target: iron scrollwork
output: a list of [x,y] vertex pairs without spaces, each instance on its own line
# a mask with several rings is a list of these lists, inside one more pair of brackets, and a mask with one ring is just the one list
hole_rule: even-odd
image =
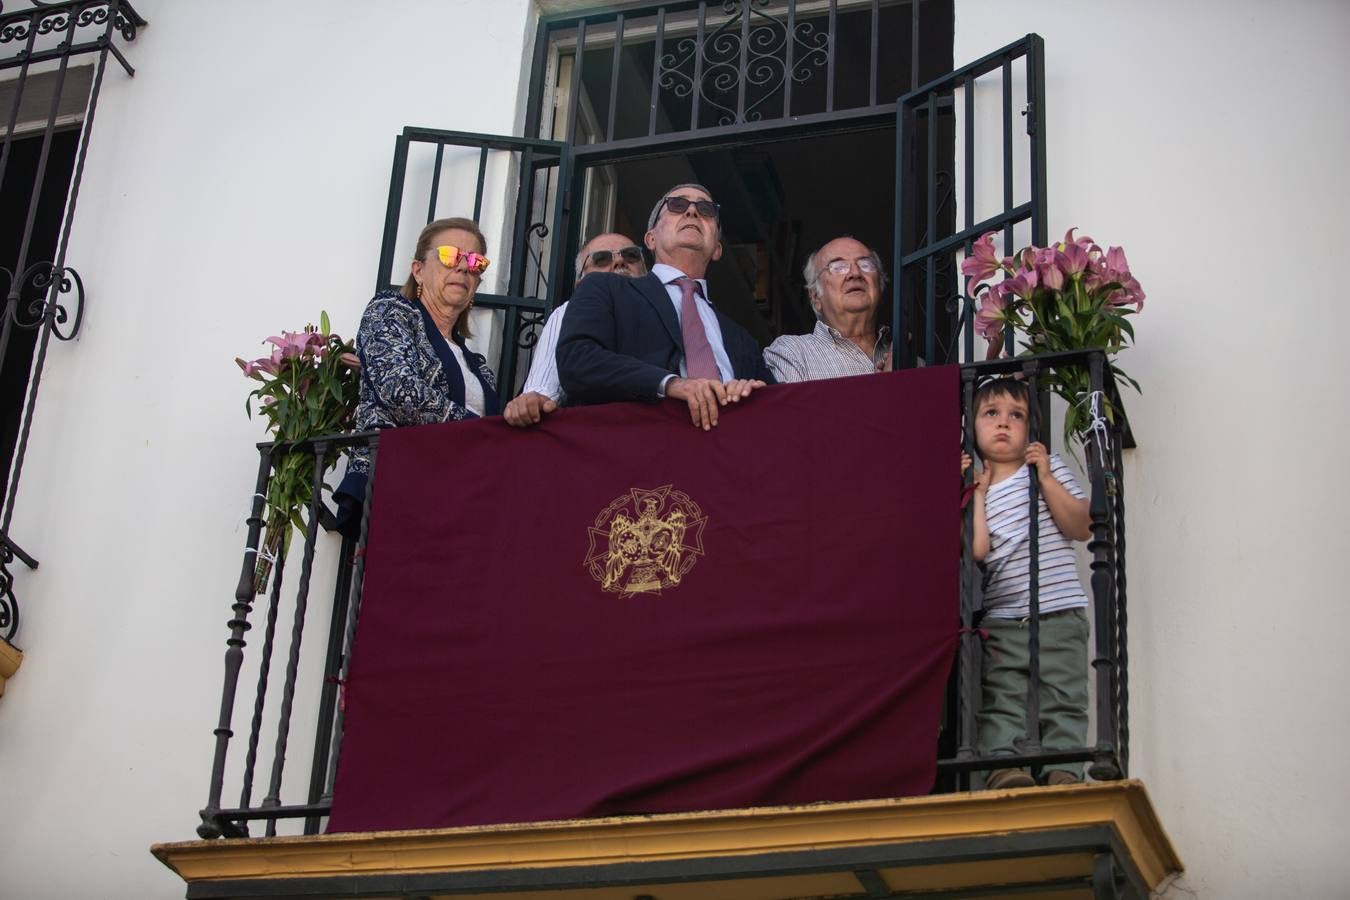
[[[15,327],[32,330],[46,325],[58,340],[68,341],[77,336],[82,322],[85,300],[83,283],[78,273],[70,266],[57,270],[51,262],[38,262],[26,268],[16,284],[12,273],[8,269],[0,268],[0,274],[9,284],[6,312]],[[27,287],[40,294],[25,306],[19,299]],[[61,295],[73,293],[73,315],[63,302]]]
[[13,638],[18,628],[19,612],[17,600],[13,591],[13,575],[8,567],[15,560],[15,555],[8,541],[0,537],[0,636],[7,641]]
[[[0,2],[0,45],[29,41],[30,37],[50,35],[70,31],[74,16],[74,30],[106,26],[110,15],[114,15],[113,27],[128,43],[136,39],[139,27],[147,23],[126,1],[114,4],[113,0],[81,0],[77,2],[45,2],[30,0],[31,6],[7,14]],[[25,49],[19,49],[11,59],[16,62],[30,53]]]
[[[763,120],[762,106],[780,89],[789,77],[796,83],[805,83],[828,60],[831,35],[809,22],[797,22],[791,27],[765,10],[771,0],[723,0],[722,11],[729,17],[700,42],[695,37],[678,40],[673,51],[662,55],[658,83],[679,98],[689,97],[696,88],[702,101],[718,112],[718,124],[722,126]],[[747,89],[743,111],[736,101],[726,102],[728,94],[734,95],[743,82]],[[697,86],[693,70],[700,68],[695,62],[702,63]],[[787,51],[790,44],[793,51],[790,72]]]
[[[542,244],[551,231],[544,222],[537,222],[528,226],[526,233],[526,251],[534,263],[537,275],[536,296],[547,291],[548,285],[542,260]],[[523,310],[520,313],[520,327],[518,331],[516,345],[520,350],[532,350],[536,345],[547,317],[547,313]],[[531,239],[538,239],[539,249],[531,244]],[[538,290],[541,285],[543,290]]]

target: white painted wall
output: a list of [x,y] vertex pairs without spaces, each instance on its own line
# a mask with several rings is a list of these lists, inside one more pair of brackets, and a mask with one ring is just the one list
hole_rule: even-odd
[[[11,824],[0,843],[0,894],[9,897],[176,898],[184,884],[147,853],[151,842],[194,837],[195,809],[205,801],[229,610],[245,536],[241,518],[247,508],[263,427],[242,414],[247,386],[232,358],[258,354],[263,336],[313,321],[326,308],[339,332],[352,336],[373,283],[384,217],[394,138],[406,124],[510,135],[516,128],[524,50],[534,33],[529,0],[403,0],[399,5],[251,0],[223,5],[205,0],[137,0],[150,25],[126,51],[139,74],[132,80],[111,64],[103,87],[68,260],[90,289],[87,320],[78,343],[52,345],[13,525],[13,536],[43,563],[37,573],[17,572],[25,661],[0,702],[0,806]],[[307,781],[309,745],[301,734],[288,755],[288,781]],[[322,619],[310,615],[311,640],[321,637]],[[251,656],[261,644],[261,626],[249,634]],[[314,613],[326,616],[329,597],[320,595]]]
[[1143,779],[1189,870],[1167,895],[1236,898],[1346,896],[1350,861],[1340,845],[1350,823],[1350,781],[1338,751],[1350,744],[1350,720],[1341,694],[1350,677],[1343,645],[1350,628],[1345,578],[1335,570],[1348,534],[1339,514],[1350,498],[1341,470],[1350,431],[1343,412],[1350,379],[1337,281],[1350,232],[1350,121],[1344,97],[1350,78],[1350,6],[1342,2],[1190,2],[1070,3],[1065,0],[1027,0],[1014,6],[989,0],[956,0],[955,60],[961,65],[1032,31],[1044,36],[1047,56],[1049,205],[1051,238],[1076,224],[1100,241],[1123,245],[1149,297],[1137,325],[1139,345],[1121,358],[1146,392],[1128,405],[1140,448],[1127,454],[1132,774]]

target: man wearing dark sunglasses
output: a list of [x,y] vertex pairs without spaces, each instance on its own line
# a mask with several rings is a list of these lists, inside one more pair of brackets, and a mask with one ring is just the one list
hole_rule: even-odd
[[745,329],[716,310],[709,301],[705,276],[708,265],[722,255],[720,209],[706,188],[696,184],[680,184],[665,193],[652,210],[643,242],[656,259],[650,275],[628,280],[598,273],[579,284],[563,324],[556,355],[561,383],[571,403],[592,403],[665,398],[687,404],[694,425],[706,431],[716,426],[720,407],[741,401],[773,379],[758,344]]
[[[559,381],[556,360],[556,350],[559,334],[568,304],[564,301],[550,314],[541,331],[532,356],[530,368],[520,395],[509,402],[502,413],[507,423],[520,427],[536,424],[547,414],[553,412],[566,398]],[[594,237],[583,246],[576,259],[576,284],[593,272],[608,272],[629,277],[639,277],[647,272],[642,250],[627,236],[616,233],[604,233]]]

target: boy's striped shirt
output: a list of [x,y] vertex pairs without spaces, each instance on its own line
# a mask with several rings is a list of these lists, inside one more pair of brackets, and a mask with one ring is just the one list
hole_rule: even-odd
[[[984,561],[984,606],[989,616],[1001,618],[1022,618],[1030,615],[1028,481],[1030,468],[1024,464],[1015,474],[989,488],[986,495],[986,520],[990,536],[990,550]],[[1058,530],[1042,495],[1039,499],[1039,609],[1042,614],[1087,605],[1087,598],[1080,585],[1072,545]],[[1057,454],[1051,454],[1050,461],[1052,475],[1076,498],[1085,498],[1084,493],[1068,467]]]

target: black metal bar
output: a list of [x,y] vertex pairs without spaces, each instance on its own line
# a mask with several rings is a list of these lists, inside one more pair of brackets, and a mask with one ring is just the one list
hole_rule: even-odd
[[443,163],[444,145],[437,142],[426,221],[428,224],[435,220],[439,189]]
[[911,103],[917,98],[926,97],[931,91],[948,89],[950,85],[968,77],[976,78],[1001,68],[1006,60],[1015,59],[1026,53],[1036,35],[1029,35],[1017,41],[998,49],[975,61],[936,78],[912,90],[901,99]]
[[0,540],[16,558],[25,563],[28,568],[33,569],[38,568],[39,562],[20,547],[6,534],[0,531]]
[[[927,105],[926,140],[927,169],[926,212],[925,224],[927,240],[931,243],[936,240],[937,207],[938,201],[937,168],[937,130],[936,92],[932,92]],[[936,254],[930,254],[926,260],[925,295],[925,364],[932,365],[936,363]]]
[[[340,696],[341,674],[344,658],[344,628],[354,561],[355,543],[351,537],[344,535],[341,544],[324,668],[324,678],[320,696],[307,801],[308,805],[316,805],[322,801],[330,761],[329,752],[337,705]],[[319,817],[306,818],[304,834],[317,834],[319,829]]]
[[837,42],[836,26],[837,22],[837,0],[829,0],[828,15],[828,48],[826,95],[826,112],[834,111],[835,61]]
[[229,742],[233,734],[231,726],[235,695],[245,646],[244,634],[252,627],[248,621],[254,595],[254,577],[259,553],[265,501],[271,470],[271,450],[262,449],[249,516],[246,521],[248,528],[244,557],[232,607],[233,617],[228,624],[231,629],[224,660],[225,670],[221,704],[217,726],[214,730],[216,741],[206,806],[201,811],[202,823],[196,831],[204,840],[219,837],[223,834],[222,822],[217,819],[223,788],[224,770]]
[[573,64],[567,124],[565,134],[567,144],[574,144],[576,140],[576,126],[582,91],[582,78],[587,20],[583,19],[578,22],[576,44],[573,59]]
[[531,207],[538,168],[535,163],[534,148],[526,145],[521,152],[520,162],[520,185],[512,231],[512,243],[511,266],[507,288],[509,295],[518,297],[524,295],[524,281],[528,253],[521,253],[519,248],[528,248],[528,236],[531,223]]
[[[1026,736],[1022,748],[1025,753],[1033,755],[1042,751],[1040,717],[1040,645],[1039,570],[1040,509],[1041,501],[1038,478],[1040,474],[1035,466],[1028,466],[1028,592],[1029,596],[1028,637],[1028,676],[1026,722]],[[1024,361],[1022,371],[1028,386],[1028,436],[1030,441],[1039,441],[1041,437],[1040,411],[1041,407],[1038,385],[1040,365],[1035,358]]]
[[[1115,708],[1115,661],[1113,657],[1114,629],[1110,606],[1115,576],[1107,491],[1105,459],[1109,448],[1101,446],[1101,434],[1094,429],[1089,431],[1083,446],[1091,488],[1089,506],[1091,536],[1087,549],[1091,555],[1091,586],[1093,599],[1095,652],[1092,664],[1096,677],[1096,753],[1089,773],[1099,780],[1119,778],[1121,773],[1115,756],[1117,743]],[[1104,353],[1091,354],[1088,362],[1090,390],[1096,397],[1104,396]]]
[[[271,806],[264,806],[216,810],[215,814],[218,824],[228,826],[235,822],[244,822],[256,820],[267,820],[269,824],[269,837],[275,836],[275,824],[277,820],[327,815],[331,809],[330,805],[317,804],[311,805],[284,805],[278,804]],[[248,833],[238,830],[234,830],[222,836],[231,837],[248,837]]]
[[1114,649],[1116,680],[1117,755],[1121,777],[1129,777],[1129,761],[1128,619],[1124,474],[1122,455],[1124,442],[1121,428],[1117,425],[1112,431],[1112,470],[1114,477],[1113,531],[1115,542],[1115,584]]
[[588,166],[612,160],[628,162],[646,158],[665,157],[675,153],[696,149],[700,151],[740,146],[752,140],[769,142],[781,138],[796,139],[815,134],[838,134],[876,129],[887,125],[896,110],[893,103],[875,107],[861,107],[836,112],[799,115],[789,120],[775,119],[701,127],[696,131],[664,135],[654,140],[645,137],[621,139],[608,143],[573,146],[572,150],[575,160]]
[[695,132],[699,130],[699,113],[702,78],[702,69],[706,24],[706,2],[699,0],[694,55],[694,68],[691,99],[691,108],[690,131]]
[[1027,127],[1030,138],[1031,170],[1030,190],[1033,207],[1032,222],[1032,243],[1039,247],[1048,244],[1048,217],[1046,144],[1044,42],[1038,35],[1029,35],[1026,59],[1027,75],[1028,118]]
[[542,129],[542,113],[546,72],[550,46],[549,37],[551,30],[551,24],[544,16],[537,24],[535,34],[529,91],[524,128],[524,135],[531,137],[538,137]]
[[1034,766],[1091,761],[1095,756],[1095,750],[1091,748],[1060,750],[1047,750],[1043,748],[1035,753],[1024,752],[1013,755],[981,756],[965,759],[958,757],[939,759],[937,763],[939,770],[946,772],[970,772],[1001,768]]
[[392,167],[390,187],[386,210],[386,225],[382,241],[379,264],[375,284],[375,291],[384,289],[393,267],[400,211],[406,174],[409,139],[406,135],[401,135],[396,138]]
[[[963,233],[969,234],[973,230],[975,197],[974,177],[975,157],[974,147],[975,85],[973,78],[967,77],[964,81],[964,148],[964,192],[963,196],[964,216]],[[964,316],[963,337],[964,361],[974,361],[974,303],[970,296],[968,280],[963,297]],[[974,242],[966,238],[963,243],[965,253],[968,258]]]
[[606,136],[606,141],[612,141],[614,137],[614,131],[617,108],[617,97],[624,31],[624,13],[617,13],[615,20],[615,34],[613,56],[610,83],[610,90]]
[[[787,26],[785,48],[783,119],[791,118],[791,107],[792,85],[794,81],[793,69],[794,65],[796,25],[796,0],[788,0],[787,13]],[[872,104],[876,106],[876,99],[874,94]]]
[[[378,445],[372,449],[360,524],[346,613],[346,621],[342,643],[343,651],[337,679],[340,689],[345,683],[349,670],[363,591],[365,556],[378,458]],[[324,801],[331,803],[344,729],[345,717],[343,706],[339,703],[333,722],[328,758],[329,762],[323,796]]]
[[1012,224],[1025,220],[1030,215],[1031,203],[1015,206],[1011,211],[993,216],[955,234],[931,244],[903,258],[900,264],[907,266],[931,256],[959,248],[965,243],[987,232],[1005,226],[1011,228]]
[[[21,297],[21,291],[33,234],[37,210],[42,199],[43,187],[61,97],[69,62],[69,54],[62,54],[60,61],[43,137],[21,239],[20,247],[6,299],[5,312],[0,328],[0,370],[4,364]],[[11,486],[10,496],[6,503],[6,513],[0,529],[8,528],[14,492],[18,479],[16,475]],[[75,28],[76,16],[69,15],[68,26],[72,36]],[[12,142],[12,134],[7,134],[5,140],[6,147]],[[16,454],[20,463],[22,459],[21,454]]]
[[284,580],[285,553],[279,553],[274,565],[262,648],[255,697],[254,709],[249,732],[239,806],[246,807],[250,806],[267,689],[270,679],[271,661],[274,647],[275,629],[279,611],[280,594]]
[[903,102],[897,102],[895,109],[896,135],[895,205],[894,209],[895,223],[893,245],[892,319],[894,331],[893,344],[896,369],[911,368],[914,364],[909,331],[911,324],[905,317],[903,285],[904,281],[903,250],[906,224],[909,220],[909,195],[905,188],[906,182],[906,163],[912,138],[908,125],[911,115],[909,107]]
[[738,123],[744,122],[746,118],[745,102],[746,98],[746,82],[748,75],[749,36],[750,32],[751,0],[742,0],[740,54],[738,69],[737,101],[736,114],[734,121]]
[[568,216],[572,185],[569,175],[574,171],[570,158],[570,149],[564,146],[561,151],[557,173],[558,185],[551,233],[555,236],[554,251],[550,259],[551,271],[548,281],[548,291],[546,307],[549,311],[556,307],[561,288],[562,279],[561,274],[568,263],[566,252],[572,248],[564,242],[564,236],[570,232]]
[[665,8],[661,7],[657,10],[655,30],[652,78],[650,96],[649,123],[647,136],[652,138],[656,133],[659,102],[660,73],[662,57],[664,52]]
[[[978,735],[978,711],[981,705],[981,683],[982,645],[975,627],[975,619],[981,607],[980,597],[977,591],[981,578],[973,552],[974,504],[981,501],[972,495],[963,513],[959,614],[962,627],[957,668],[957,706],[956,717],[957,745],[956,758],[964,760],[975,758]],[[973,462],[963,480],[963,488],[968,489],[974,482],[974,461],[976,454],[974,431],[975,410],[974,405],[976,370],[964,367],[961,372],[963,417],[962,424],[962,450]]]
[[481,147],[475,192],[473,218],[475,222],[479,221],[481,215],[489,153],[489,147]]
[[[15,270],[16,281],[11,289],[12,294],[18,290],[18,274],[25,269],[31,245],[34,224],[41,197],[41,187],[44,181],[56,120],[59,116],[60,100],[69,66],[69,54],[63,54],[58,68],[41,149],[34,179],[35,187],[31,195]],[[69,18],[69,41],[73,41],[73,36],[78,18],[72,14]],[[4,357],[0,355],[0,365]]]
[[[315,442],[313,450],[314,469],[309,517],[307,524],[300,579],[298,587],[280,710],[277,735],[268,793],[263,801],[263,807],[277,807],[280,803],[280,790],[286,754],[304,624],[319,522],[325,460],[329,448],[327,442]],[[275,818],[268,822],[267,837],[275,836]],[[291,529],[288,521],[283,527]]]
[[[1012,76],[1011,57],[1002,62],[1002,104],[1003,208],[1005,215],[1014,203],[1014,196],[1012,144],[1012,99],[1011,86]],[[1015,240],[1014,221],[1009,220],[1004,223],[1003,232],[1003,247],[1005,255],[1012,255],[1015,250]],[[1004,327],[1004,350],[1008,356],[1016,356],[1015,339],[1015,332],[1010,321]]]
[[559,141],[535,138],[520,138],[482,133],[430,128],[418,126],[405,126],[401,135],[411,141],[433,143],[438,142],[462,146],[487,147],[494,150],[518,150],[523,146],[532,146],[541,151],[555,151],[565,145]]
[[15,94],[11,111],[7,125],[2,150],[0,150],[0,185],[2,187],[12,144],[14,139],[24,91],[31,62],[30,58],[37,33],[35,25],[30,23],[27,40],[20,69],[15,85]]
[[878,82],[878,54],[880,31],[880,0],[872,0],[871,9],[869,98],[869,104],[874,106],[877,102]]
[[919,0],[913,0],[910,4],[911,14],[911,53],[910,92],[916,90],[920,74],[919,68],[921,43],[920,38],[920,5]]

